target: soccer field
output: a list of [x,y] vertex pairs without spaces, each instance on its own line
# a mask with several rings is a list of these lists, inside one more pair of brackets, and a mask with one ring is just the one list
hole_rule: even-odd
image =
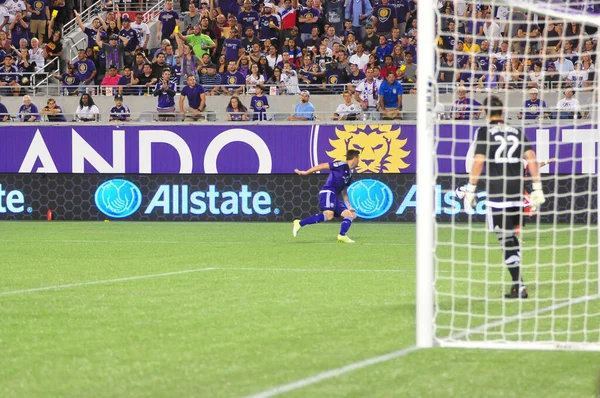
[[[595,397],[600,383],[600,353],[473,350],[460,349],[400,350],[414,346],[415,339],[415,225],[356,222],[348,235],[358,242],[352,246],[336,243],[339,222],[301,229],[298,239],[291,238],[291,224],[272,223],[1,222],[0,227],[1,256],[0,299],[0,397],[244,397],[296,382],[283,397]],[[508,274],[501,265],[501,251],[495,249],[472,254],[475,261],[486,256],[500,264],[488,275],[484,268],[474,272],[508,283]],[[583,255],[581,250],[541,251],[541,262],[565,256],[566,261]],[[437,255],[460,257],[465,248],[446,246]],[[465,231],[439,238],[440,242],[467,240]],[[485,294],[495,298],[509,285],[496,284]],[[390,353],[395,354],[369,366],[362,361]],[[443,281],[440,290],[449,292],[462,286]],[[332,373],[315,383],[311,377],[336,368]],[[578,240],[570,234],[557,244],[567,245]],[[600,307],[596,301],[585,308],[596,314]],[[534,241],[525,236],[525,254]],[[600,329],[596,317],[589,327]],[[544,293],[533,285],[530,294]],[[540,281],[553,276],[540,273]],[[343,366],[356,364],[356,371]],[[489,235],[490,248],[496,237]],[[589,289],[582,284],[574,289]]]

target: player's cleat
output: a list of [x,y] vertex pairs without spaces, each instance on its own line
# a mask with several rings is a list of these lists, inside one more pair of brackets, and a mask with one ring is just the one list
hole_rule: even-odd
[[298,231],[301,229],[300,220],[294,220],[293,223],[293,236],[294,238],[297,237]]
[[338,235],[337,240],[338,242],[343,243],[354,243],[356,242],[348,237],[349,236]]
[[526,287],[523,285],[513,285],[510,292],[506,294],[505,295],[504,297],[508,299],[513,299],[520,298],[524,299],[528,298],[528,293]]

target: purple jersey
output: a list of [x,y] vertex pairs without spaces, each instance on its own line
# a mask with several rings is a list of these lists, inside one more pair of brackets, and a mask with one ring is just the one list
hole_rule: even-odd
[[328,178],[325,184],[322,189],[322,191],[330,191],[335,193],[336,195],[341,193],[345,188],[351,184],[352,180],[352,172],[349,167],[347,163],[342,161],[338,161],[334,162],[329,162],[330,173]]
[[529,100],[525,101],[524,109],[525,113],[525,117],[524,118],[529,120],[531,119],[535,119],[541,116],[541,112],[543,108],[546,108],[546,103],[539,98],[535,101]]
[[170,36],[174,31],[176,25],[176,21],[179,17],[178,13],[172,10],[170,11],[162,11],[159,15],[159,21],[162,22],[161,30],[162,36]]
[[241,40],[237,39],[231,39],[229,38],[224,40],[223,47],[225,51],[226,62],[233,61],[237,61],[239,57],[239,50],[242,46]]

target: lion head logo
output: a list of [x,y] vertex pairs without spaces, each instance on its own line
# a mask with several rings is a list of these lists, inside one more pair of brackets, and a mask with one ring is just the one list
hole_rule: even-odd
[[400,139],[401,130],[399,126],[385,125],[358,125],[354,126],[348,125],[341,128],[336,128],[336,134],[338,138],[328,140],[334,149],[326,153],[336,161],[345,161],[345,157],[347,150],[353,149],[361,151],[360,161],[356,169],[357,173],[398,173],[410,166],[404,160],[411,152],[403,149],[408,139]]

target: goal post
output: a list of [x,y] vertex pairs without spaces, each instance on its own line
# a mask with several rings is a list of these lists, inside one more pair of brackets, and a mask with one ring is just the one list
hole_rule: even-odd
[[[418,9],[417,150],[416,345],[421,348],[440,347],[600,351],[600,234],[598,230],[600,194],[600,113],[598,109],[600,47],[600,0],[568,0],[564,2],[499,0],[442,2],[420,0]],[[554,161],[540,168],[546,203],[533,213],[526,210],[526,225],[519,229],[521,272],[529,293],[529,298],[511,299],[503,298],[511,282],[497,235],[488,230],[486,198],[489,179],[485,175],[477,190],[477,207],[472,215],[465,212],[462,199],[473,155],[471,145],[478,128],[487,124],[481,112],[481,102],[493,94],[504,103],[505,124],[519,129],[529,138],[540,162]],[[531,184],[524,179],[522,190],[531,191]]]

